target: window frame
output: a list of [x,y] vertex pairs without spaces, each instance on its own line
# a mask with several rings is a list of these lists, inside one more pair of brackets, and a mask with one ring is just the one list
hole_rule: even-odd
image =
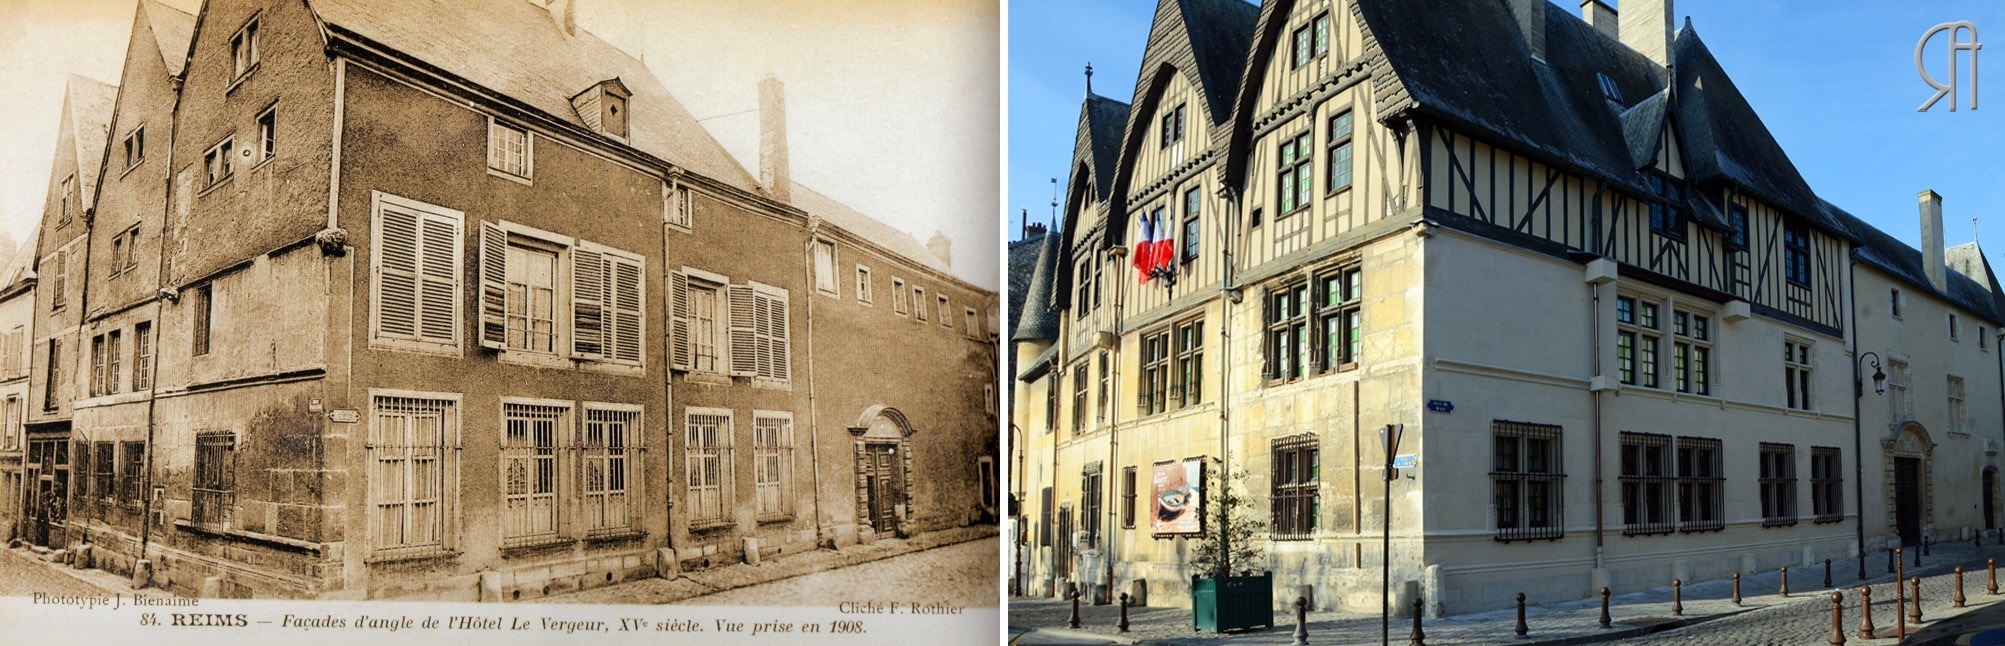
[[125,163],[120,176],[145,162],[145,124],[140,124],[127,133],[122,139],[122,146],[125,156]]
[[912,287],[913,297],[913,304],[912,311],[914,320],[918,322],[924,322],[928,321],[930,305],[925,296],[927,291],[923,287],[915,285]]
[[[1619,474],[1623,536],[1670,534],[1677,530],[1677,513],[1674,496],[1678,478],[1674,470],[1676,460],[1673,438],[1669,435],[1623,431],[1619,435]],[[1658,451],[1653,457],[1651,449]]]
[[[525,126],[517,126],[491,115],[486,118],[488,122],[487,145],[487,170],[489,175],[518,182],[527,185],[534,185],[534,161],[535,133]],[[522,139],[521,164],[521,173],[509,168],[510,162],[507,146],[510,142],[502,140],[501,135],[507,133],[519,133]]]
[[1103,510],[1104,482],[1104,470],[1101,462],[1096,461],[1086,464],[1081,473],[1081,499],[1078,530],[1082,536],[1081,545],[1088,546],[1098,545],[1102,530],[1101,519]]
[[[837,248],[833,240],[818,237],[811,240],[810,257],[814,280],[813,291],[818,294],[831,297],[840,298],[840,284],[836,269],[838,262]],[[825,280],[827,284],[826,289],[822,284]],[[826,263],[823,262],[825,252]]]
[[1204,318],[1200,316],[1173,324],[1171,328],[1172,332],[1170,398],[1172,409],[1182,409],[1202,403],[1203,388]]
[[[458,505],[460,442],[463,409],[461,394],[420,391],[369,389],[369,428],[365,443],[372,483],[387,480],[376,476],[376,469],[387,461],[398,462],[400,484],[412,483],[421,472],[414,463],[427,458],[436,464],[433,497],[417,497],[418,491],[407,489],[392,502],[386,502],[373,483],[364,494],[369,509],[367,539],[368,563],[455,554],[459,528]],[[377,519],[384,507],[398,506],[401,520],[415,521],[416,505],[434,505],[431,529],[437,540],[412,542],[408,530],[403,533],[407,540],[388,544]],[[392,416],[404,421],[404,436],[395,439],[380,425]],[[420,437],[418,420],[436,419],[437,437]],[[390,449],[401,449],[402,455],[386,461]],[[428,455],[418,451],[434,451]]]
[[[646,498],[642,484],[646,482],[645,409],[642,405],[587,401],[579,403],[578,444],[578,489],[574,497],[578,504],[577,524],[586,539],[622,537],[641,534]],[[602,470],[606,481],[596,492],[590,479],[595,468]],[[610,446],[613,425],[620,426],[620,447]],[[592,442],[593,424],[603,425],[598,445]],[[612,521],[614,508],[627,520],[623,525]],[[593,523],[595,503],[602,518]],[[616,493],[613,485],[617,471],[620,486]]]
[[[732,443],[735,433],[735,418],[732,409],[688,406],[684,408],[682,429],[684,456],[684,484],[686,499],[690,507],[688,523],[693,531],[731,526],[731,513],[736,509],[731,504],[734,479]],[[695,422],[698,417],[715,418],[722,421],[711,432],[712,443],[698,443]],[[717,508],[712,514],[705,512],[701,490],[716,490]],[[700,459],[715,459],[715,465],[705,465],[700,472],[715,477],[704,480],[708,484],[698,485],[696,478],[699,471],[697,464]]]
[[1813,523],[1820,524],[1842,522],[1844,518],[1844,498],[1843,483],[1844,477],[1842,448],[1827,446],[1811,446],[1811,482]]
[[1135,528],[1137,492],[1137,466],[1127,466],[1122,468],[1121,494],[1122,498],[1121,517],[1121,527],[1126,530]]
[[152,321],[141,321],[134,324],[133,345],[132,392],[151,390],[153,381],[153,371],[152,360],[154,353],[152,333]]
[[874,306],[874,286],[870,267],[859,263],[855,265],[855,288],[856,300],[867,306]]
[[[688,343],[690,355],[688,372],[728,378],[730,371],[729,322],[730,313],[727,293],[730,284],[729,278],[684,266],[682,270],[688,292],[689,314],[687,324]],[[705,357],[701,351],[704,346],[697,341],[702,337],[699,322],[706,320],[698,315],[697,302],[706,298],[711,305],[708,324],[711,367],[701,368],[701,362]]]
[[[793,413],[784,411],[754,410],[753,417],[754,508],[758,519],[762,522],[792,519],[794,515],[793,487],[794,467]],[[781,422],[776,439],[769,439],[762,436],[761,422]],[[764,493],[769,488],[773,493],[773,508],[767,508]],[[766,463],[769,458],[774,464]]]
[[1616,300],[1617,339],[1616,343],[1618,378],[1624,385],[1663,390],[1662,372],[1663,366],[1662,355],[1667,335],[1663,326],[1665,306],[1658,298],[1641,294],[1619,293]]
[[1270,444],[1271,466],[1269,539],[1275,541],[1305,541],[1315,538],[1320,524],[1320,440],[1313,432],[1273,439]]
[[234,154],[234,133],[227,135],[205,150],[203,158],[205,170],[205,185],[198,195],[204,195],[234,178],[235,167]]
[[[577,412],[573,401],[510,397],[501,397],[498,409],[497,467],[500,522],[498,526],[502,550],[546,545],[564,541],[569,514],[565,484],[576,477],[570,471],[566,454],[577,445],[579,433],[572,421]],[[525,490],[519,494],[511,490],[510,469],[516,462],[525,464]],[[537,500],[547,501],[548,528],[542,528],[532,522]],[[523,422],[525,444],[512,444],[513,424]],[[537,422],[549,422],[548,443],[540,442],[534,427]],[[548,465],[548,491],[539,491],[538,481],[542,473],[542,465]],[[524,523],[518,524],[511,519],[518,514],[513,508],[519,501]]]
[[[1680,532],[1687,533],[1724,530],[1724,508],[1723,442],[1715,438],[1680,436],[1676,438],[1674,457],[1678,484],[1677,488],[1676,521]],[[1710,517],[1693,511],[1692,507],[1698,507],[1697,512],[1710,512]],[[1692,459],[1687,459],[1688,451]]]
[[1798,521],[1795,452],[1794,444],[1762,442],[1759,446],[1758,468],[1760,488],[1759,501],[1764,528],[1795,526]]
[[1809,288],[1812,272],[1810,254],[1810,239],[1807,225],[1799,221],[1787,220],[1784,224],[1783,231],[1785,259],[1785,278],[1788,285]]
[[[1351,188],[1355,180],[1355,166],[1353,142],[1355,134],[1355,112],[1348,107],[1332,115],[1326,122],[1325,136],[1328,155],[1324,163],[1326,195],[1335,195]],[[1341,120],[1343,127],[1340,135],[1337,126]],[[1341,174],[1338,167],[1341,161],[1342,167]]]
[[[1564,509],[1565,471],[1563,427],[1556,425],[1498,420],[1492,420],[1491,427],[1493,449],[1491,469],[1494,541],[1503,543],[1539,540],[1559,540],[1565,536]],[[1535,469],[1532,460],[1534,442],[1545,443],[1545,469]],[[1542,505],[1534,496],[1535,484],[1545,488]],[[1506,445],[1512,447],[1508,456],[1502,452]],[[1545,519],[1544,524],[1534,524],[1542,514]]]
[[1946,429],[1948,433],[1969,436],[1966,381],[1961,375],[1946,375],[1946,397],[1947,417]]
[[1159,149],[1168,149],[1184,141],[1187,131],[1187,103],[1180,103],[1175,106],[1164,111],[1161,118],[1159,141]]
[[1814,342],[1793,336],[1784,336],[1785,407],[1792,410],[1813,411],[1817,401],[1815,387]]
[[230,48],[233,74],[226,93],[232,91],[246,78],[258,69],[261,62],[260,29],[262,16],[260,11],[252,14],[231,36],[227,42]]
[[1184,212],[1182,216],[1181,238],[1178,243],[1180,264],[1189,264],[1196,260],[1200,252],[1201,232],[1202,191],[1200,186],[1193,185],[1183,192]]
[[[191,462],[190,473],[191,504],[188,520],[190,525],[217,531],[228,532],[234,530],[236,492],[237,434],[233,431],[202,431],[195,434],[194,456]],[[205,462],[219,459],[224,462],[220,465]]]
[[1145,417],[1168,411],[1168,376],[1172,330],[1169,325],[1152,330],[1141,337],[1141,368],[1137,393],[1139,415]]
[[1671,310],[1672,374],[1673,390],[1682,393],[1703,396],[1712,396],[1714,356],[1714,315],[1710,312],[1675,306]]
[[1662,170],[1656,170],[1646,174],[1646,182],[1652,192],[1650,206],[1650,229],[1653,233],[1677,240],[1685,240],[1689,218],[1684,201],[1689,188],[1685,181]]
[[[370,266],[369,349],[404,351],[455,357],[462,356],[465,342],[466,299],[465,244],[466,221],[463,212],[372,190],[372,233]],[[426,339],[423,331],[426,324],[422,317],[424,289],[428,281],[424,260],[426,253],[421,245],[413,250],[415,268],[411,273],[414,289],[412,332],[409,336],[391,335],[384,331],[382,317],[385,270],[383,266],[385,236],[381,234],[386,209],[410,211],[417,219],[415,237],[422,246],[424,222],[428,219],[437,219],[452,225],[451,249],[443,254],[450,262],[449,281],[441,285],[443,293],[450,294],[451,311],[449,320],[443,325],[450,330],[450,341]],[[448,279],[433,276],[431,280],[444,281]]]
[[1275,187],[1277,220],[1310,208],[1314,201],[1315,158],[1313,152],[1313,127],[1280,139],[1276,154],[1278,176]]
[[902,317],[907,316],[909,307],[907,303],[909,297],[905,280],[894,276],[890,278],[892,298],[892,310],[894,315]]

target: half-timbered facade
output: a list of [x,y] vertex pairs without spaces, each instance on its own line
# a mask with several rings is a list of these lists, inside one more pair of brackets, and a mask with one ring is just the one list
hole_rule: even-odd
[[[1541,599],[1582,598],[1604,585],[1630,590],[1813,561],[1997,526],[1995,515],[1929,504],[1943,490],[1978,493],[1990,456],[1943,467],[1943,436],[1903,428],[1954,426],[1973,455],[2002,440],[1994,350],[2000,314],[1988,267],[1974,246],[1944,259],[1938,214],[1922,255],[1816,196],[1689,24],[1674,30],[1670,2],[1625,2],[1624,15],[1590,0],[1585,21],[1543,0],[1460,2],[1167,0],[1159,3],[1122,131],[1092,129],[1102,98],[1087,91],[1056,257],[1036,265],[1020,327],[1014,423],[1022,429],[1020,583],[1027,594],[1062,594],[1070,584],[1102,602],[1124,592],[1173,606],[1184,602],[1199,529],[1157,522],[1164,475],[1185,462],[1245,474],[1264,558],[1234,569],[1272,570],[1279,591],[1306,585],[1317,608],[1377,608],[1379,565],[1391,560],[1396,609],[1420,596],[1434,613],[1505,607],[1518,591]],[[1857,354],[1901,355],[1903,397],[1923,403],[1884,426],[1851,401]],[[1867,291],[1916,281],[1875,254],[1947,272],[1914,298],[1927,315],[1963,323],[1885,334],[1886,310],[1867,307]],[[1402,427],[1400,453],[1416,460],[1389,482],[1379,429]],[[1131,258],[1166,237],[1174,251],[1167,271],[1138,272]]]

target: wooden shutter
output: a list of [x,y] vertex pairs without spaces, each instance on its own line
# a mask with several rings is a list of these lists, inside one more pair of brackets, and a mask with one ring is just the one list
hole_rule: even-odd
[[607,341],[609,353],[614,360],[638,364],[642,362],[644,323],[643,311],[644,295],[644,279],[641,261],[608,254],[606,258],[610,289],[607,298],[610,313],[611,333]]
[[418,299],[418,243],[419,218],[418,214],[398,209],[382,208],[380,217],[377,269],[378,273],[377,331],[380,335],[404,338],[417,337]]
[[751,285],[729,285],[726,290],[729,308],[730,376],[757,376],[759,364],[755,309],[757,298]]
[[480,346],[501,350],[506,345],[506,276],[507,234],[495,223],[483,221],[480,240],[479,255],[480,307],[481,319]]
[[769,310],[772,353],[772,368],[769,376],[781,380],[790,380],[789,327],[789,300],[783,296],[767,295],[771,304]]
[[455,341],[459,273],[457,249],[458,237],[457,222],[446,218],[428,215],[420,219],[422,237],[419,250],[422,263],[422,291],[420,295],[421,310],[419,335],[422,340],[449,344]]
[[605,354],[604,295],[606,291],[605,261],[600,253],[582,248],[573,249],[572,318],[573,354],[586,358],[602,358]]
[[670,331],[671,359],[672,369],[687,371],[691,369],[693,357],[690,336],[690,321],[691,313],[687,275],[679,271],[670,272],[671,327]]

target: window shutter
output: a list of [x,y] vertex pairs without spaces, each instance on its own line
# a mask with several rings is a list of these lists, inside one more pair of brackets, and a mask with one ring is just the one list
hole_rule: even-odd
[[628,258],[607,255],[610,280],[609,302],[614,332],[608,342],[610,353],[616,361],[641,364],[643,349],[644,318],[642,312],[644,300],[644,279],[641,263]]
[[384,207],[381,211],[381,221],[379,229],[381,257],[377,259],[377,268],[381,275],[378,299],[378,332],[383,335],[404,338],[417,337],[417,308],[418,240],[419,218],[418,214]]
[[789,301],[782,297],[771,297],[773,363],[772,377],[781,380],[790,380],[789,327]]
[[759,363],[756,336],[755,304],[756,298],[752,287],[748,285],[729,285],[726,290],[729,308],[730,376],[757,376]]
[[605,262],[601,253],[577,247],[572,253],[573,268],[572,301],[573,324],[572,328],[573,354],[586,358],[600,358],[604,356],[604,327]]
[[487,348],[500,349],[506,346],[506,274],[507,234],[495,223],[483,222],[479,248],[481,329],[480,345]]
[[457,283],[459,275],[456,251],[458,237],[457,226],[453,221],[442,218],[427,216],[420,218],[422,239],[419,250],[423,266],[420,325],[420,338],[426,341],[453,343],[455,335],[455,316],[457,308]]
[[690,339],[690,307],[687,274],[677,271],[670,273],[671,324],[670,336],[672,368],[679,370],[690,371],[693,356]]
[[759,376],[774,377],[774,349],[772,345],[773,327],[772,300],[768,294],[755,293],[755,308],[757,348],[757,371]]

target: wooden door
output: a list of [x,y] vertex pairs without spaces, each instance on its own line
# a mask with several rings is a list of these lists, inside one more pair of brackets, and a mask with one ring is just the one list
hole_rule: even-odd
[[1902,545],[1917,545],[1921,537],[1921,502],[1919,484],[1919,460],[1914,458],[1895,458],[1895,491],[1896,529],[1900,537]]
[[903,502],[902,470],[897,453],[897,447],[893,444],[872,444],[866,452],[866,465],[871,523],[874,530],[883,533],[896,532],[898,518],[898,508]]

